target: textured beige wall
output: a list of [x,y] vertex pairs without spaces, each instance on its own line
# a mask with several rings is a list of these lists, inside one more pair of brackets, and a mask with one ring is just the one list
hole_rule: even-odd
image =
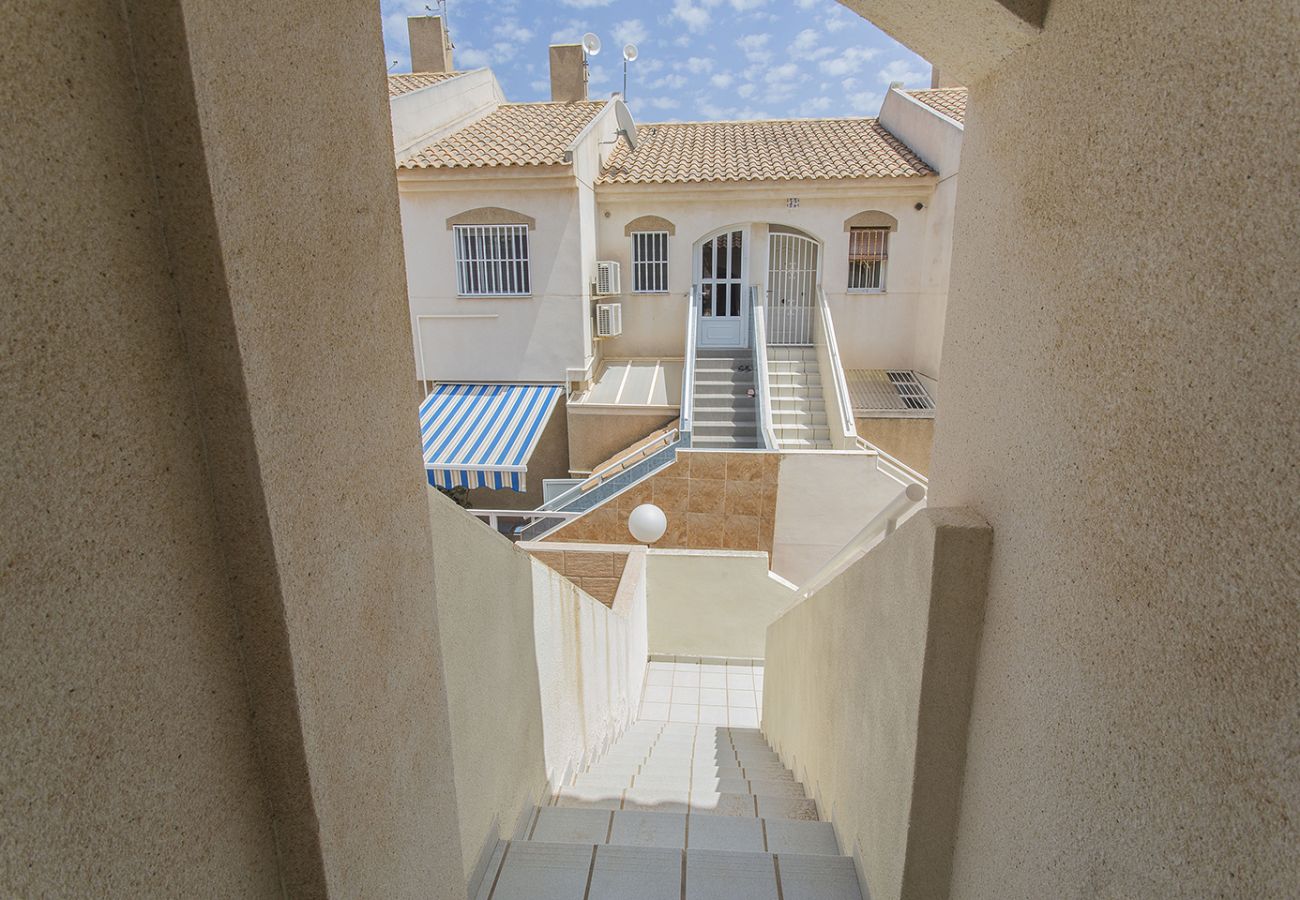
[[986,523],[969,511],[929,508],[917,512],[891,536],[821,590],[786,613],[768,628],[763,729],[770,743],[817,801],[820,815],[834,824],[841,851],[854,857],[865,896],[880,900],[946,897],[976,651],[984,602],[992,534]]
[[647,555],[647,593],[650,653],[678,656],[748,658],[763,659],[767,626],[797,598],[791,586],[769,573],[768,554],[757,551],[651,549]]
[[435,546],[435,589],[449,708],[464,884],[471,891],[479,880],[499,839],[512,839],[521,820],[543,796],[546,786],[542,709],[534,638],[532,564],[528,555],[517,551],[507,541],[433,489],[428,489],[428,503],[433,532],[440,537]]
[[646,415],[593,413],[584,411],[579,403],[571,408],[568,424],[569,464],[573,471],[588,472],[650,435],[675,421],[679,416],[671,412]]
[[944,362],[944,407],[936,427],[933,502],[974,507],[998,532],[976,688],[954,882],[955,897],[1294,895],[1300,874],[1295,735],[1300,732],[1295,505],[1300,318],[1297,312],[1297,73],[1295,49],[1300,13],[1290,2],[1133,4],[1116,0],[1052,0],[1044,33],[989,77],[971,84]]
[[857,431],[860,436],[921,474],[928,477],[931,465],[934,430],[934,419],[856,417],[855,422]]
[[537,559],[607,606],[612,607],[628,560],[628,554],[632,547],[595,544],[581,544],[531,543],[521,545]]
[[564,102],[581,101],[588,99],[587,86],[587,74],[584,52],[580,44],[562,44],[549,46],[549,56],[551,95],[551,100]]
[[120,3],[88,3],[56,15],[44,4],[9,6],[0,33],[0,77],[6,126],[0,130],[0,253],[0,358],[0,493],[0,861],[0,894],[7,896],[277,896],[279,884],[269,805],[257,765],[249,700],[240,665],[233,608],[204,469],[200,422],[188,375],[131,56],[131,40]]

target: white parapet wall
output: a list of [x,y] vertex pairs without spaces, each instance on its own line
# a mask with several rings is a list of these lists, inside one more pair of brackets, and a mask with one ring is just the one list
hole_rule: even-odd
[[[634,719],[641,692],[647,654],[645,550],[632,548],[612,609],[607,607],[430,488],[429,502],[434,540],[434,589],[451,731],[453,770],[466,890],[476,885],[498,840],[516,836],[532,807],[566,776],[603,751]],[[439,657],[431,648],[430,665]]]
[[764,657],[767,627],[796,600],[794,586],[769,571],[767,553],[752,551],[706,550],[650,550],[646,558],[646,585],[649,649],[651,653],[688,656],[760,658]]
[[768,628],[762,720],[765,737],[817,802],[820,817],[833,823],[841,851],[855,859],[864,895],[879,900],[947,896],[963,769],[976,655],[982,623],[992,538],[990,526],[972,512],[956,509],[923,509],[839,576],[785,613]]

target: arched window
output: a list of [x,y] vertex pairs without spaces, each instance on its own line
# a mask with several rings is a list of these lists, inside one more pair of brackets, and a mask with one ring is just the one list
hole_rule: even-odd
[[632,288],[633,293],[663,293],[669,290],[669,239],[675,232],[675,226],[670,221],[658,216],[647,215],[636,218],[625,225],[625,235],[631,238]]
[[873,210],[858,213],[845,220],[844,227],[848,235],[848,278],[847,289],[852,292],[881,292],[885,291],[890,233],[897,229],[897,219],[883,212]]
[[528,231],[535,228],[535,218],[517,212],[497,207],[481,207],[459,213],[446,220],[447,227],[453,232],[458,295],[463,297],[526,296],[531,294],[531,281]]

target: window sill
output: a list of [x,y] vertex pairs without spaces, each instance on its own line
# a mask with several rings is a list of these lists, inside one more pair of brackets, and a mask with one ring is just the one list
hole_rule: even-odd
[[634,296],[642,296],[646,297],[661,296],[668,296],[674,293],[668,290],[656,291],[640,291],[634,290],[630,293]]
[[846,293],[850,295],[861,296],[881,296],[887,294],[887,289],[847,289]]
[[456,299],[461,300],[477,301],[484,300],[528,300],[533,298],[533,294],[500,294],[478,295],[468,295],[458,294]]

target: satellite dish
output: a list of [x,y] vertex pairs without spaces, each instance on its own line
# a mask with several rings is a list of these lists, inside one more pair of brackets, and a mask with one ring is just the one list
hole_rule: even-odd
[[632,43],[627,43],[623,49],[623,59],[630,62],[637,60],[638,52],[636,45]]
[[630,149],[635,149],[637,140],[637,132],[635,123],[626,105],[618,100],[615,104],[615,115],[618,131],[627,141]]
[[587,32],[582,39],[582,45],[586,53],[592,57],[599,54],[601,47],[601,43],[599,38],[593,33]]

